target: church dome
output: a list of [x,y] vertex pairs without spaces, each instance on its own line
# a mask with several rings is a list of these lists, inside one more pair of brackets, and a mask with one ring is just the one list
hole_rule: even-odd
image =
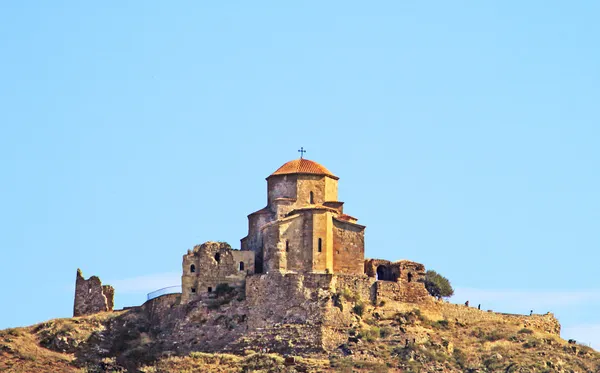
[[320,164],[316,162],[307,159],[301,158],[287,162],[269,176],[292,174],[305,174],[324,175],[339,179],[326,168]]

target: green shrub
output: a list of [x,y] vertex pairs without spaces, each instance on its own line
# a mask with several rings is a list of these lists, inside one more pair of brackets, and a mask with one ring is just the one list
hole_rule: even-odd
[[394,331],[393,328],[392,328],[388,326],[383,326],[385,327],[380,328],[380,336],[381,338],[385,338],[393,334]]
[[346,287],[342,290],[341,295],[346,301],[350,302],[354,302],[358,301],[360,297],[356,294]]
[[461,350],[457,348],[455,348],[453,352],[453,357],[455,362],[460,368],[465,369],[467,366],[467,357],[465,353]]
[[535,348],[539,346],[539,341],[535,339],[528,339],[523,345],[524,348]]
[[369,329],[363,330],[362,332],[363,338],[367,340],[368,342],[372,342],[379,338],[381,333],[381,331],[379,327],[374,326]]
[[446,319],[442,320],[439,320],[432,324],[433,327],[440,329],[448,329],[449,324],[448,320],[444,320]]
[[523,328],[518,331],[518,334],[533,334],[533,331],[529,329],[525,328]]
[[229,284],[225,283],[221,283],[216,286],[215,292],[217,296],[217,297],[223,295],[231,293],[235,288],[231,287]]
[[508,338],[507,337],[506,335],[496,330],[486,334],[484,338],[486,340],[492,342],[504,339]]
[[332,301],[334,306],[340,309],[340,311],[343,311],[343,305],[341,299],[341,294],[337,293],[339,294],[333,294],[332,297]]
[[363,303],[362,302],[358,302],[360,303],[355,304],[353,308],[352,307],[352,312],[358,315],[359,316],[363,316],[365,307]]

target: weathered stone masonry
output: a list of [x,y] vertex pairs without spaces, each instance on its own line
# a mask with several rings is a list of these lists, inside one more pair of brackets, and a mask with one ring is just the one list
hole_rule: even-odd
[[[292,277],[275,275],[310,275],[313,280],[318,275],[342,275],[355,276],[369,283],[367,291],[375,297],[383,297],[396,300],[420,300],[427,297],[427,292],[419,280],[424,277],[424,265],[408,261],[393,262],[375,259],[365,260],[364,236],[365,226],[357,223],[357,219],[343,212],[344,203],[338,200],[338,177],[318,163],[301,158],[286,163],[267,178],[267,206],[248,216],[248,235],[241,240],[241,250],[235,250],[223,243],[208,242],[189,251],[183,258],[182,291],[181,303],[187,303],[214,291],[219,284],[243,287],[248,276],[256,274],[273,275],[273,281],[285,281],[277,286],[285,288]],[[389,283],[376,285],[376,280]]]
[[[494,313],[436,301],[424,287],[425,268],[422,264],[406,260],[365,259],[364,234],[365,226],[357,224],[357,219],[344,213],[344,203],[338,200],[338,178],[320,164],[304,159],[287,162],[267,178],[267,206],[248,216],[248,235],[241,240],[241,250],[234,249],[224,242],[206,242],[187,251],[182,260],[182,294],[166,294],[150,300],[131,311],[145,314],[153,326],[166,329],[159,337],[179,354],[187,354],[191,351],[229,351],[238,353],[248,349],[266,348],[283,353],[289,352],[292,345],[295,352],[327,352],[348,341],[347,330],[356,326],[363,314],[353,311],[356,306],[365,307],[379,317],[403,311],[412,311],[416,306],[430,319],[466,323],[487,320],[508,322],[554,334],[561,332],[559,322],[550,314],[530,317]],[[102,285],[97,276],[85,281],[79,269],[77,273],[74,312],[75,316],[113,310],[114,288]]]
[[85,315],[101,312],[112,311],[114,307],[114,287],[107,285],[103,285],[97,276],[93,276],[86,280],[84,278],[80,269],[77,269],[75,295],[73,316],[75,317]]

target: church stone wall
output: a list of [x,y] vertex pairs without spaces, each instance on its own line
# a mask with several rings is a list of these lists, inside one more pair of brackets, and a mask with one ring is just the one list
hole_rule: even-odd
[[271,176],[267,179],[267,183],[268,205],[270,206],[276,198],[288,198],[297,199],[297,175],[291,175],[277,175]]
[[80,269],[77,270],[73,317],[109,311],[112,311],[114,306],[114,287],[106,285],[103,286],[100,279],[96,276],[92,276],[87,280],[85,280]]
[[321,204],[325,201],[326,195],[326,181],[325,183],[326,176],[299,174],[297,182],[297,206],[305,206],[310,204],[310,193],[313,192],[313,204]]
[[330,177],[325,177],[325,192],[324,201],[337,201],[338,199],[338,180],[335,179]]
[[243,251],[248,250],[255,252],[255,264],[258,271],[262,271],[263,265],[263,246],[262,227],[274,219],[271,213],[268,209],[263,209],[248,216],[249,226],[248,235],[241,240],[241,248]]
[[285,270],[285,264],[284,255],[280,246],[280,232],[281,222],[274,222],[262,228],[263,244],[263,273],[269,273],[275,271]]
[[313,236],[312,243],[313,263],[312,267],[314,271],[319,271],[333,273],[333,264],[332,251],[333,241],[331,225],[331,213],[325,210],[312,210],[313,220],[313,224],[312,228]]
[[334,218],[332,222],[333,224],[333,272],[337,273],[363,275],[364,271],[364,227],[344,222]]
[[280,225],[282,252],[284,254],[286,271],[310,271],[312,264],[312,251],[309,249],[311,240],[310,232],[305,233],[303,230],[304,224],[304,214],[300,214],[293,217],[289,218]]

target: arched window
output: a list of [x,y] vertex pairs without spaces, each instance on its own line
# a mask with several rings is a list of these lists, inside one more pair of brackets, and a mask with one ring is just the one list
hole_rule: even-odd
[[310,204],[314,204],[314,193],[311,191],[309,195],[309,202]]
[[322,240],[320,237],[318,240],[318,252],[322,252]]
[[191,293],[196,293],[196,288],[191,288]]
[[289,252],[289,240],[286,240],[285,244],[285,248],[286,252]]
[[220,261],[220,253],[216,253],[214,257],[214,258],[218,264]]
[[196,269],[195,265],[193,263],[190,267],[190,273],[195,273]]
[[244,262],[240,262],[239,265],[239,270],[242,271],[244,270]]

